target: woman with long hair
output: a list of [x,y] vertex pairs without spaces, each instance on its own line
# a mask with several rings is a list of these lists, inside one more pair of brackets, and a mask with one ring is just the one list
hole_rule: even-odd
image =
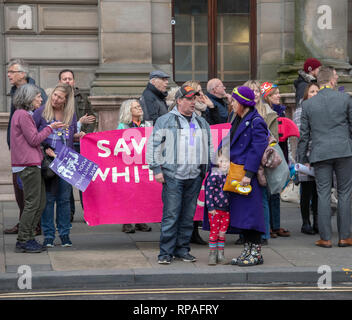
[[[56,156],[65,145],[73,149],[74,136],[78,137],[77,130],[77,119],[74,110],[74,95],[72,87],[65,83],[58,83],[49,96],[46,104],[40,108],[34,113],[33,117],[39,131],[48,125],[56,121],[60,121],[65,124],[65,127],[56,129],[45,139],[43,143],[45,151],[49,156]],[[46,180],[46,206],[42,216],[41,223],[44,236],[44,246],[51,249],[54,245],[55,236],[54,207],[56,202],[56,221],[57,227],[61,241],[63,247],[71,247],[72,243],[69,237],[71,224],[70,223],[70,199],[72,186],[56,175],[54,177]]]

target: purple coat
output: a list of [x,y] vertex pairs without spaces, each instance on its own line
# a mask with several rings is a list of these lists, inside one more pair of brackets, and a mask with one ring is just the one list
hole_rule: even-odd
[[[48,145],[52,147],[55,151],[56,154],[60,151],[63,144],[62,139],[63,137],[65,140],[65,144],[72,149],[74,148],[73,145],[74,134],[77,133],[77,118],[75,114],[74,115],[72,121],[68,129],[64,130],[55,130],[50,134],[48,138],[43,141],[43,143]],[[33,115],[33,118],[39,132],[44,128],[50,124],[50,123],[45,120],[42,116],[45,106],[42,106],[36,110]]]
[[[255,109],[254,111],[246,115],[237,129],[230,145],[230,158],[231,162],[244,165],[244,169],[256,173],[259,168],[263,154],[268,144],[268,131],[266,123]],[[229,194],[230,210],[230,227],[237,229],[254,230],[265,233],[264,214],[262,199],[262,192],[255,174],[251,180],[252,192],[248,195],[242,195],[230,192]]]

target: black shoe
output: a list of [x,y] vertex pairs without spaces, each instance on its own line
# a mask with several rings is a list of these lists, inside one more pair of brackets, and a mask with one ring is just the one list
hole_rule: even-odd
[[304,224],[301,229],[301,232],[305,234],[312,235],[316,234],[315,233],[314,229],[308,224]]
[[193,232],[190,242],[191,243],[202,245],[206,245],[208,244],[207,242],[203,240],[199,234],[200,233],[194,232]]
[[243,245],[245,242],[244,238],[242,237],[241,237],[235,241],[235,245]]
[[175,257],[184,261],[185,262],[195,262],[198,260],[195,257],[188,253],[182,256],[175,256]]

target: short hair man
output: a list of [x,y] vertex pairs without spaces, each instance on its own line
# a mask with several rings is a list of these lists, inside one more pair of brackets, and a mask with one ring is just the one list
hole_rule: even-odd
[[[77,125],[77,130],[79,134],[80,139],[85,133],[89,133],[94,131],[95,127],[95,117],[92,113],[91,107],[87,98],[87,95],[83,95],[80,91],[75,82],[74,72],[70,69],[64,69],[59,72],[59,82],[68,84],[72,87],[74,91],[75,107],[75,112],[78,120]],[[75,204],[74,200],[73,189],[72,189],[70,201],[71,213],[71,223],[74,217],[75,211]],[[74,147],[77,152],[80,152],[80,141],[74,141]],[[80,199],[82,208],[83,208],[82,193],[83,192],[79,191]]]
[[[7,74],[9,82],[12,86],[10,91],[11,101],[10,114],[7,131],[7,143],[10,150],[10,135],[11,123],[12,117],[15,111],[13,100],[15,94],[18,88],[27,83],[35,85],[35,80],[29,77],[29,67],[27,63],[22,59],[11,59],[8,65]],[[19,181],[17,173],[13,173],[13,182],[16,201],[19,207],[20,211],[19,216],[21,217],[23,210],[24,206],[24,202],[23,191],[20,186],[18,182]],[[4,232],[6,234],[18,234],[18,223],[13,228],[5,229]],[[42,105],[46,103],[47,97],[46,93],[43,89],[38,87],[41,93],[42,100]],[[38,234],[40,233],[40,229],[38,226],[37,233]]]
[[[209,80],[207,84],[207,95],[213,103],[215,108],[217,108],[217,109],[219,116],[219,121],[218,123],[226,123],[228,120],[228,105],[231,101],[232,100],[231,95],[227,94],[225,90],[226,88],[223,83],[220,79],[215,78],[210,80]],[[209,123],[212,125],[217,123]],[[209,112],[209,110],[206,111]]]
[[300,103],[303,98],[305,89],[309,83],[318,81],[317,80],[317,76],[321,67],[321,63],[318,59],[312,58],[310,58],[305,61],[303,68],[303,70],[299,70],[298,73],[299,74],[298,78],[294,81],[294,85],[296,90],[296,106]]
[[149,78],[149,82],[140,99],[140,103],[142,107],[144,115],[143,117],[145,121],[153,121],[153,125],[157,119],[168,112],[168,108],[166,102],[166,98],[168,94],[167,90],[170,76],[162,71],[159,70],[150,72]]
[[173,110],[159,118],[156,122],[151,136],[148,142],[146,160],[155,176],[156,181],[163,184],[162,196],[163,206],[163,216],[161,225],[160,252],[158,258],[158,264],[169,264],[174,256],[188,262],[193,262],[197,259],[189,254],[190,248],[189,244],[193,230],[193,219],[201,186],[211,158],[212,149],[210,127],[204,118],[198,116],[195,112],[196,92],[192,87],[183,85],[178,91],[175,96],[177,103]]
[[82,131],[86,133],[94,132],[95,126],[95,117],[93,114],[87,95],[84,95],[76,85],[74,72],[70,69],[65,69],[60,71],[59,76],[59,82],[68,84],[72,87],[74,91],[75,105],[75,112],[78,120],[78,132]]
[[[339,238],[338,247],[352,246],[351,229],[351,209],[352,175],[349,174],[352,167],[352,101],[350,95],[333,90],[337,84],[338,77],[335,70],[329,67],[322,67],[318,75],[318,83],[321,89],[317,95],[303,102],[302,107],[301,123],[300,130],[301,136],[298,145],[297,152],[299,162],[307,165],[311,164],[314,168],[318,197],[318,226],[321,239],[315,243],[318,246],[328,248],[332,247],[331,240],[332,235],[331,224],[331,212],[330,203],[333,172],[336,174],[338,199],[338,217],[337,221],[338,225]],[[309,140],[311,139],[311,152],[308,159],[307,155]]]

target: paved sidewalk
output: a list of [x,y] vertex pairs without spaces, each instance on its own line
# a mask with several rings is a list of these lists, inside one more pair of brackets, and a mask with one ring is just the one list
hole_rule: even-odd
[[[130,234],[121,233],[121,225],[105,225],[90,227],[84,222],[79,202],[76,202],[76,211],[75,220],[72,224],[71,237],[73,244],[72,248],[62,248],[58,236],[55,242],[56,246],[46,252],[37,254],[15,253],[16,235],[4,235],[2,230],[17,223],[18,210],[15,202],[1,202],[0,209],[0,290],[17,290],[18,267],[22,265],[30,265],[33,275],[33,289],[49,289],[71,287],[85,287],[96,284],[104,285],[181,284],[239,284],[280,282],[281,283],[316,283],[323,274],[318,274],[318,268],[324,264],[332,269],[332,282],[352,283],[352,248],[337,248],[336,216],[332,218],[334,231],[333,248],[327,249],[317,247],[313,244],[320,237],[317,235],[311,236],[300,233],[301,221],[298,204],[282,202],[281,226],[290,230],[292,237],[269,239],[269,245],[263,247],[264,265],[244,268],[229,265],[211,267],[207,265],[208,247],[192,244],[191,253],[199,259],[196,263],[188,263],[174,260],[171,265],[158,265],[157,258],[159,248],[160,224],[151,224],[152,232],[138,232]],[[243,248],[234,244],[238,235],[227,235],[225,253],[227,258],[237,257]],[[208,232],[200,230],[203,239],[208,239]],[[40,235],[39,240],[44,240]]]

